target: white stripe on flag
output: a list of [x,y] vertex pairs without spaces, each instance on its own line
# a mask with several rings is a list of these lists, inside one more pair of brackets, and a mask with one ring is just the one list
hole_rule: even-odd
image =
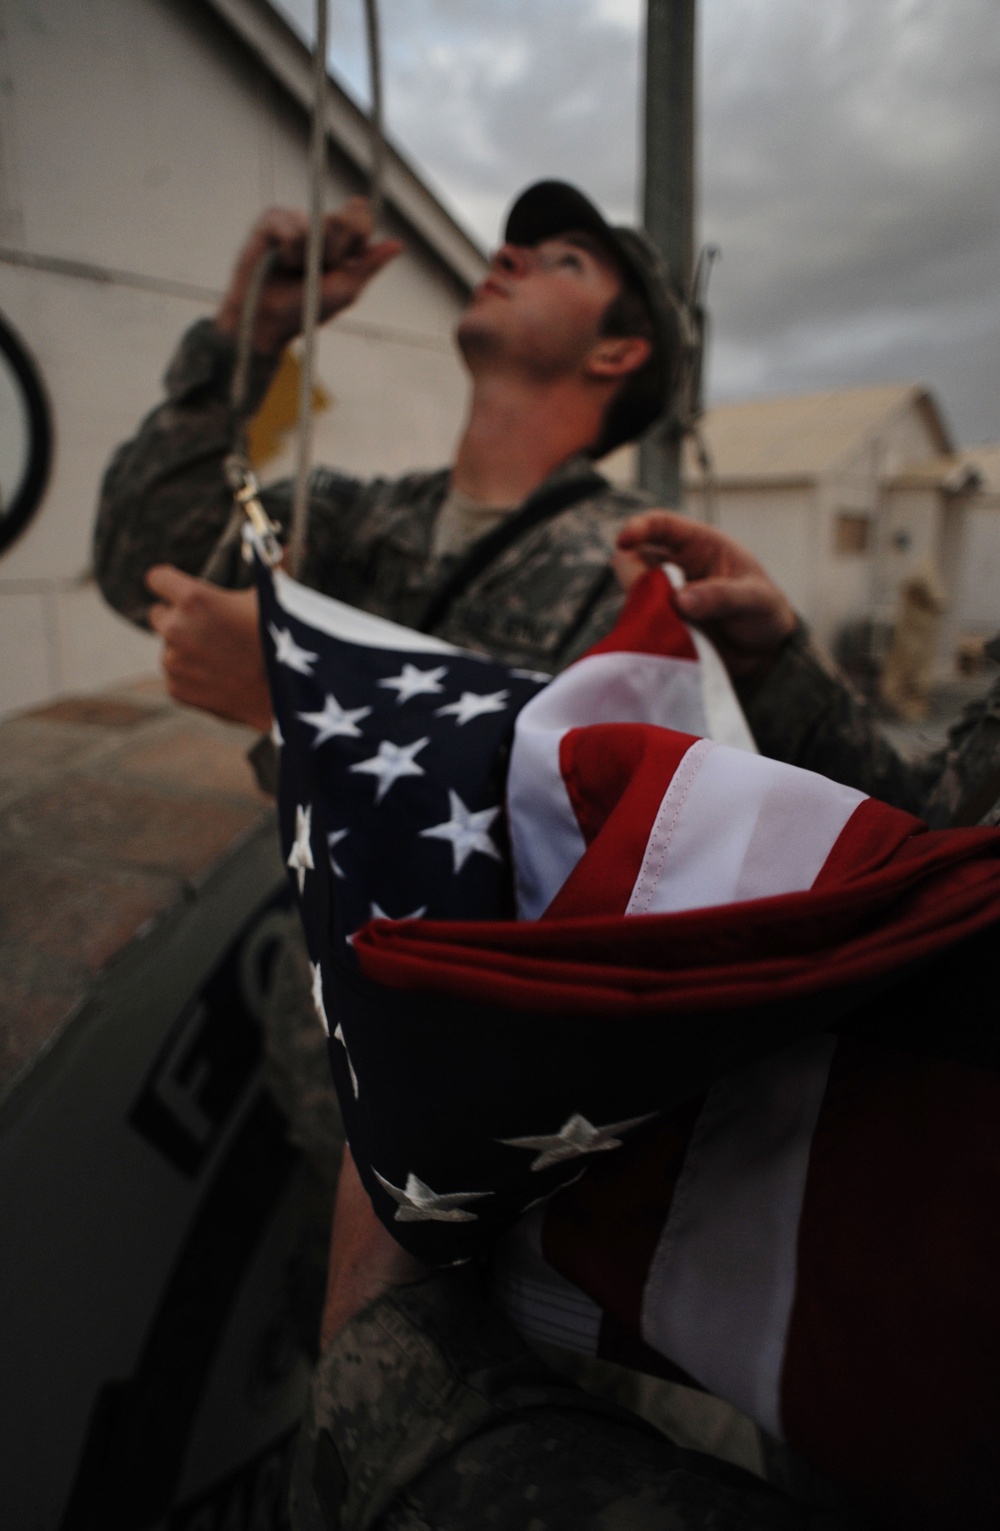
[[722,744],[754,754],[758,753],[757,746],[737,699],[724,664],[711,642],[700,632],[691,627],[690,633],[698,655],[701,677],[702,703],[707,723],[706,736]]
[[[613,652],[582,658],[522,708],[517,722],[508,781],[508,807],[517,884],[518,918],[538,920],[585,852],[585,845],[559,771],[559,744],[569,728],[602,723],[648,723],[702,737],[709,729],[702,688],[702,667],[693,660],[641,653]],[[734,696],[731,707],[740,713]]]
[[782,1435],[780,1384],[796,1278],[798,1230],[813,1132],[824,1095],[836,1038],[819,1034],[749,1068],[732,1073],[712,1088],[698,1119],[646,1283],[641,1324],[644,1340],[780,1439]]
[[416,631],[344,603],[298,583],[280,570],[274,572],[274,583],[278,603],[286,612],[320,631],[341,640],[368,647],[406,652],[423,652],[437,654],[460,654],[468,658],[482,659],[487,656],[471,653],[433,636]]
[[626,914],[664,913],[715,906],[809,889],[864,794],[793,767],[701,740],[689,749],[674,774],[657,812]]
[[523,1337],[551,1344],[596,1357],[603,1310],[582,1291],[559,1274],[545,1261],[541,1244],[545,1208],[543,1204],[528,1212],[505,1236],[494,1254],[491,1270],[491,1284],[494,1297]]

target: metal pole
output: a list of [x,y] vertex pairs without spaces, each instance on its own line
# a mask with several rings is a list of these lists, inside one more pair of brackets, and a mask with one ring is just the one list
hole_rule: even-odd
[[[690,292],[694,249],[695,0],[647,0],[645,96],[644,225],[664,256],[672,278],[682,292]],[[679,506],[681,499],[681,439],[669,411],[663,422],[653,429],[640,446],[640,482],[662,505]]]

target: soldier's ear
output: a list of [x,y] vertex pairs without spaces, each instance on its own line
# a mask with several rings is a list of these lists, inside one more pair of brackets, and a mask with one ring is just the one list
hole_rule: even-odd
[[585,373],[595,379],[616,380],[640,369],[650,357],[652,350],[651,341],[639,336],[614,337],[609,336],[600,338],[591,350],[585,363]]

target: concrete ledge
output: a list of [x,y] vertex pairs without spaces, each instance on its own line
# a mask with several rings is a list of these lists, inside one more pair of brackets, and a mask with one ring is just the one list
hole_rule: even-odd
[[0,723],[0,857],[5,871],[0,890],[0,1096],[47,1050],[111,964],[197,888],[272,811],[270,801],[258,790],[245,755],[255,736],[248,730],[172,704],[154,679],[96,695],[68,697]]

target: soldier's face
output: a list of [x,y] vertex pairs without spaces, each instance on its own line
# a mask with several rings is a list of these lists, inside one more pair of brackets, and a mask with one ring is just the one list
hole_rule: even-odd
[[621,277],[611,257],[587,234],[570,232],[529,247],[504,244],[493,257],[488,275],[476,290],[456,332],[464,356],[474,372],[482,362],[509,366],[545,377],[578,373],[599,338],[601,321],[608,306],[620,291]]

